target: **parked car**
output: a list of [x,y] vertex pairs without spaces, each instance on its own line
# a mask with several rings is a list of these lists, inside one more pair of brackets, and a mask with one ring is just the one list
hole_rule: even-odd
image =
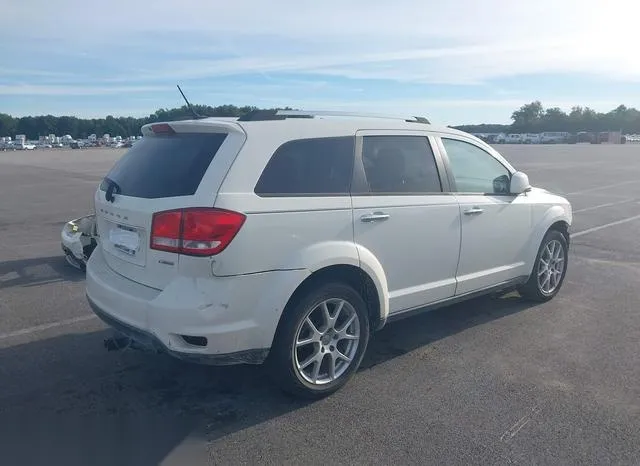
[[97,245],[97,241],[95,227],[95,214],[72,220],[66,223],[63,228],[61,234],[62,249],[69,264],[78,269],[85,270],[87,260]]
[[544,144],[548,144],[565,143],[569,137],[569,132],[544,132],[540,134],[540,142]]
[[508,144],[519,144],[523,142],[523,139],[521,134],[520,134],[511,133],[506,135],[505,139],[505,143]]
[[27,143],[20,141],[14,141],[11,146],[13,150],[33,150],[37,149],[35,144]]
[[495,144],[504,144],[506,139],[506,135],[504,133],[500,133],[495,136],[494,141]]
[[538,144],[541,142],[541,138],[539,134],[533,133],[525,133],[527,134],[523,134],[521,139],[523,144]]
[[98,244],[87,264],[87,299],[96,314],[133,342],[187,360],[208,364],[266,363],[274,380],[290,393],[315,399],[341,388],[358,369],[371,335],[393,320],[484,294],[518,289],[528,300],[547,301],[560,291],[567,267],[572,209],[566,198],[530,186],[527,175],[514,169],[493,147],[470,135],[450,128],[433,127],[422,119],[372,118],[312,113],[280,112],[275,115],[228,121],[209,119],[147,124],[142,129],[144,137],[117,161],[94,194]]

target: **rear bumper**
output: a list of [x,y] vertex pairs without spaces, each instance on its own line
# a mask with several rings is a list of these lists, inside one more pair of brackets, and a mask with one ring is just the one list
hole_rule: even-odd
[[[87,266],[87,298],[94,312],[106,323],[140,344],[185,360],[201,363],[220,365],[243,363],[257,364],[263,362],[272,343],[281,314],[292,293],[309,273],[302,270],[267,272],[240,276],[213,278],[177,277],[162,291],[139,284],[120,275],[110,268],[105,261],[99,245],[90,257]],[[188,342],[190,336],[205,339],[206,343],[197,345]]]
[[96,315],[108,325],[127,337],[148,349],[161,353],[165,353],[177,358],[200,364],[223,365],[229,365],[246,363],[249,364],[260,364],[265,360],[268,354],[268,349],[258,349],[220,355],[187,353],[174,351],[167,347],[156,336],[152,334],[127,324],[115,318],[103,310],[87,296],[90,306]]

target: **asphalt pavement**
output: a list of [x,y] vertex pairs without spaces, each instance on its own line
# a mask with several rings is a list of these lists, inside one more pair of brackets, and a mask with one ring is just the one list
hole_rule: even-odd
[[0,465],[41,465],[341,464],[640,464],[640,145],[497,146],[500,151],[536,185],[564,194],[572,201],[575,214],[568,276],[559,295],[549,303],[534,306],[513,294],[498,299],[483,298],[390,324],[373,337],[361,370],[345,388],[325,400],[310,403],[289,398],[271,384],[263,368],[250,366],[214,367],[192,365],[163,356],[132,350],[108,352],[102,342],[112,334],[91,312],[84,298],[84,275],[66,265],[60,247],[60,231],[65,221],[89,213],[97,183],[123,151],[106,149],[66,151],[0,152]]

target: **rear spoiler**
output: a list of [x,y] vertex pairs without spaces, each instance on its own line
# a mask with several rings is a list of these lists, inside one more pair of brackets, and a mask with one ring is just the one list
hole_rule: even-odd
[[141,127],[142,136],[152,136],[156,134],[183,133],[235,133],[246,134],[240,125],[234,121],[222,120],[211,117],[206,119],[177,121],[171,122],[160,122],[147,124]]

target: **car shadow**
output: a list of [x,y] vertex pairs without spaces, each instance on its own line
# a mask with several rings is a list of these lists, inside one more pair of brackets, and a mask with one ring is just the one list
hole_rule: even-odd
[[14,260],[0,263],[0,290],[16,287],[30,287],[65,281],[76,282],[81,281],[85,279],[85,273],[69,265],[61,251],[60,255],[47,257]]
[[365,357],[359,370],[367,369],[393,358],[400,356],[439,340],[473,327],[520,312],[526,309],[533,307],[535,303],[522,299],[515,291],[498,297],[485,296],[411,317],[387,324],[382,330],[376,333],[370,341]]
[[[134,464],[140,466],[160,464],[187,443],[206,457],[208,444],[233,433],[258,425],[304,407],[311,403],[285,395],[269,381],[266,368],[259,366],[210,367],[184,363],[168,356],[127,349],[109,353],[102,344],[112,333],[110,329],[65,335],[6,347],[7,343],[0,341],[0,429],[0,450],[8,464],[42,464],[91,465]],[[508,295],[502,298],[481,298],[391,323],[373,337],[360,370],[366,371],[459,332],[526,310],[533,305],[516,296]],[[179,464],[199,464],[202,459],[189,456]]]

